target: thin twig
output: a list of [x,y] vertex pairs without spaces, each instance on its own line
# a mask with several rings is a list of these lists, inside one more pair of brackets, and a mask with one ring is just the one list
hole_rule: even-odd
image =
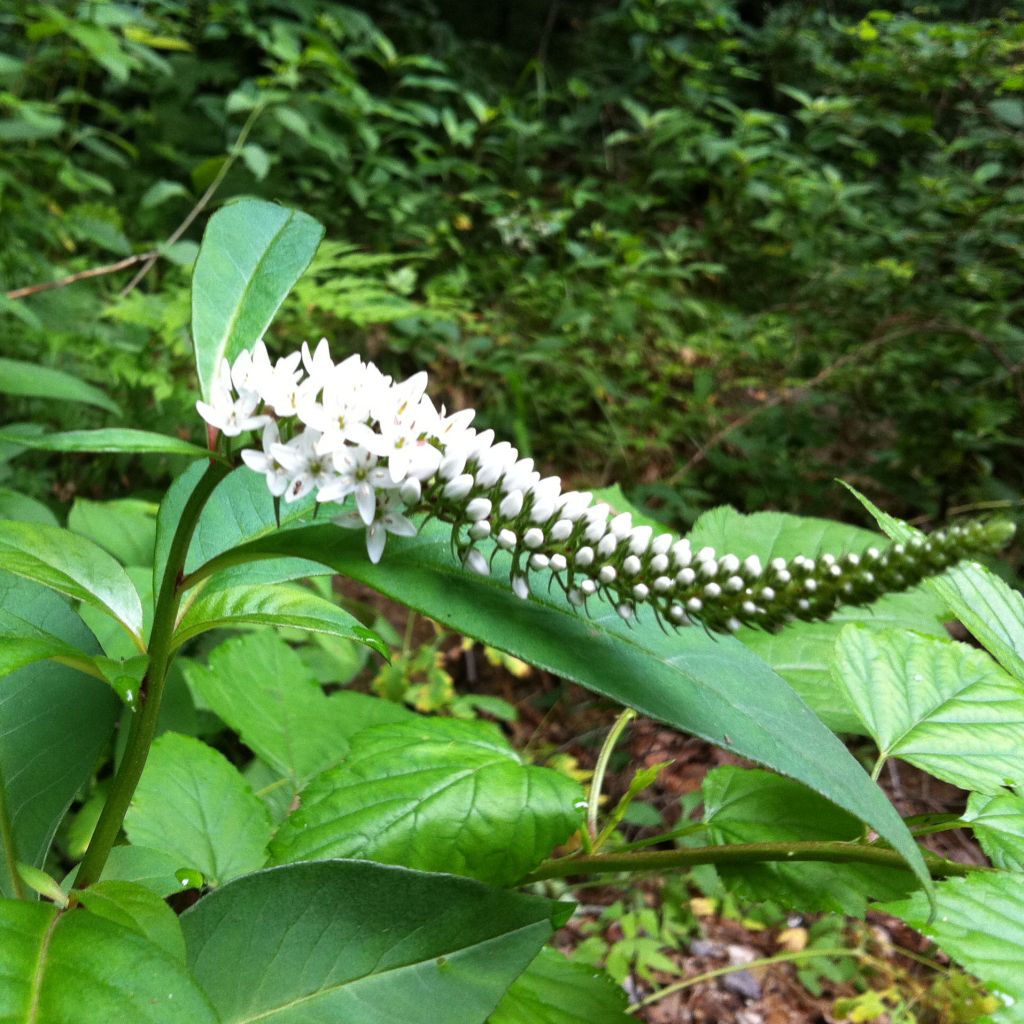
[[159,250],[152,252],[139,270],[120,293],[122,298],[128,295],[142,280],[159,258],[162,252],[178,241],[208,204],[215,194],[238,157],[256,121],[264,109],[264,104],[259,104],[251,112],[218,172],[205,191],[187,215]]
[[21,299],[40,292],[58,288],[62,288],[81,280],[111,274],[135,265],[151,258],[155,259],[158,254],[156,250],[146,252],[133,255],[117,262],[84,270],[53,281],[34,284],[11,290],[5,293],[5,298],[14,300]]

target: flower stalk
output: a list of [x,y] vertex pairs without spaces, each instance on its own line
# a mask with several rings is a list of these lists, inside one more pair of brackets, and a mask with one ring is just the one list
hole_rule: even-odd
[[609,601],[626,621],[647,605],[661,623],[680,628],[696,622],[715,632],[734,632],[744,626],[774,630],[793,620],[827,619],[840,605],[865,605],[885,594],[905,590],[966,558],[1000,549],[1015,532],[1004,519],[958,525],[879,550],[773,559],[766,565],[754,554],[744,558],[705,547],[694,551],[689,541],[633,522],[630,513],[617,514],[587,492],[563,491],[558,476],[542,477],[531,459],[520,459],[516,448],[472,427],[472,409],[449,415],[426,395],[426,373],[398,383],[354,355],[335,365],[325,340],[313,351],[306,347],[273,363],[262,343],[221,368],[212,403],[197,405],[206,421],[231,436],[262,429],[262,448],[242,451],[245,465],[265,475],[269,491],[289,503],[315,491],[318,503],[341,504],[353,497],[353,508],[334,510],[337,525],[365,529],[369,559],[380,561],[388,535],[413,536],[416,516],[439,519],[452,527],[452,546],[467,570],[488,576],[500,550],[511,556],[510,587],[519,598],[528,598],[537,578],[560,585],[573,605],[587,607],[593,599]]

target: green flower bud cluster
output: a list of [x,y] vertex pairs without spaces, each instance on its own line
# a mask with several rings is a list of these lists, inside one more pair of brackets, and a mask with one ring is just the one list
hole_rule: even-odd
[[[441,472],[424,487],[417,509],[453,525],[453,545],[467,568],[487,576],[498,550],[506,550],[512,559],[511,580],[515,594],[526,599],[537,573],[560,585],[574,605],[588,605],[593,597],[608,600],[627,621],[645,604],[664,623],[679,627],[696,622],[716,632],[734,632],[744,626],[774,630],[793,620],[827,620],[840,605],[866,605],[886,594],[905,590],[965,559],[998,550],[1013,536],[1014,526],[1003,519],[957,525],[881,549],[871,547],[860,553],[772,558],[766,565],[755,555],[720,554],[708,546],[695,552],[688,541],[633,523],[629,514],[614,515],[606,505],[591,503],[591,495],[560,491],[557,479],[519,472],[512,463],[499,475],[483,459],[471,458]],[[496,542],[488,558],[480,544],[486,539]]]

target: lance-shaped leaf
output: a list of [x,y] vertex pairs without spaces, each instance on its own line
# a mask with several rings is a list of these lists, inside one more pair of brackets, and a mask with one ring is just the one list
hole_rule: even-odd
[[96,406],[120,416],[120,408],[98,388],[62,371],[23,361],[0,358],[0,393],[25,397],[33,397],[63,402],[77,402]]
[[0,1019],[8,1024],[40,1024],[44,1022],[73,1021],[77,1024],[105,1024],[119,1020],[150,1024],[220,1024],[207,998],[177,958],[141,933],[139,928],[83,909],[61,915],[53,905],[0,899]]
[[1003,670],[984,652],[962,643],[939,640],[904,631],[872,631],[852,625],[843,630],[836,646],[834,668],[837,682],[845,688],[866,729],[879,747],[879,760],[896,756],[954,785],[989,793],[999,793],[1004,785],[1024,782],[1024,688]]
[[39,450],[75,453],[137,453],[178,455],[193,458],[211,457],[209,450],[176,437],[131,428],[102,428],[91,430],[79,430],[47,434],[25,434],[9,430],[0,430],[0,441]]
[[311,526],[270,535],[214,560],[205,571],[260,558],[301,557],[312,559],[362,582],[454,629],[639,710],[643,714],[700,736],[797,779],[872,826],[899,851],[926,888],[931,884],[920,854],[900,816],[847,750],[779,676],[732,637],[710,636],[695,628],[665,634],[647,617],[631,628],[606,606],[597,606],[593,619],[571,607],[555,587],[524,602],[514,597],[502,577],[507,563],[495,560],[495,576],[485,579],[465,571],[451,554],[449,529],[435,521],[404,543],[389,542],[387,557],[376,567],[367,560],[363,533],[326,526]]
[[38,523],[0,521],[0,568],[48,587],[97,608],[115,619],[142,645],[143,610],[139,596],[123,567],[99,546],[64,529]]
[[398,1020],[427,1024],[481,1024],[566,915],[567,907],[538,897],[490,889],[469,880],[362,862],[330,861],[271,869],[240,879],[208,895],[181,917],[191,968],[218,1011],[222,1024],[293,1024],[392,1024]]
[[48,524],[56,526],[59,522],[48,506],[37,500],[13,490],[5,488],[0,488],[0,520],[11,519]]
[[[929,580],[926,584],[1003,667],[1019,681],[1024,682],[1024,595],[977,562],[966,562],[954,567],[939,577]],[[905,523],[885,513],[849,485],[845,485],[874,517],[886,534],[894,540],[905,541],[922,533]]]
[[350,738],[363,729],[376,725],[410,720],[413,714],[402,706],[355,692],[340,691],[327,696],[295,650],[271,631],[262,631],[220,643],[210,654],[207,667],[192,662],[183,666],[189,686],[200,700],[241,736],[243,742],[290,784],[289,798],[300,792],[315,775],[340,763],[348,751]]
[[[275,512],[274,502],[262,477],[242,466],[220,482],[204,507],[191,542],[186,562],[186,572],[190,572],[212,558],[236,546],[296,524],[309,517],[316,503],[313,497],[289,504],[283,502]],[[202,464],[193,464],[173,482],[161,503],[157,519],[154,564],[154,586],[158,591],[173,535],[186,502],[206,469]],[[284,559],[257,565],[241,566],[222,574],[208,585],[212,589],[247,583],[271,583],[314,575],[326,571],[318,563],[303,559]]]
[[927,902],[919,895],[900,902],[884,904],[879,908],[904,920],[932,940],[955,961],[982,980],[996,999],[996,1005],[985,1019],[1001,1024],[1020,1024],[1024,1019],[1024,972],[1021,968],[1024,945],[1024,893],[1019,874],[1006,872],[978,872],[963,878],[948,879],[936,885],[936,908],[933,916]]
[[310,632],[327,634],[361,642],[386,657],[391,653],[384,640],[340,607],[302,587],[288,586],[243,585],[201,594],[188,608],[175,631],[173,645],[177,647],[205,631],[245,624],[266,624],[290,627]]
[[266,847],[272,833],[269,814],[238,771],[220,753],[197,739],[167,732],[155,741],[125,820],[125,830],[133,844],[167,852],[178,859],[179,867],[199,870],[210,884],[220,884],[234,877],[258,869],[266,863]]
[[[22,667],[0,679],[0,893],[12,894],[18,890],[12,870],[15,860],[42,866],[57,826],[74,797],[94,772],[97,759],[113,731],[120,704],[107,685],[64,665],[35,663]],[[45,642],[48,638],[93,656],[98,652],[96,642],[66,601],[50,590],[0,572],[0,633],[26,636]]]
[[354,856],[428,870],[443,870],[500,885],[519,881],[580,825],[583,792],[575,782],[550,769],[525,765],[491,724],[434,718],[378,727],[357,733],[344,764],[321,775],[304,791],[301,808],[286,820],[274,841],[272,852],[275,863]]
[[192,295],[192,322],[197,371],[203,400],[210,401],[215,374],[222,359],[230,360],[260,340],[286,296],[310,263],[324,233],[322,225],[304,213],[261,200],[249,199],[231,203],[214,214],[207,225],[194,269]]
[[488,1024],[629,1024],[636,1019],[626,1013],[627,1000],[625,992],[609,975],[586,965],[572,962],[556,949],[546,946],[513,984],[488,1020]]

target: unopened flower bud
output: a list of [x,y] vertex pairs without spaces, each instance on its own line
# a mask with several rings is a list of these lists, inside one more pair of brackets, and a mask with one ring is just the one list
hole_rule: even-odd
[[465,511],[466,518],[473,522],[487,518],[490,514],[492,509],[492,503],[489,499],[482,497],[478,497],[471,500],[467,505]]
[[507,519],[516,518],[521,512],[524,502],[524,493],[520,490],[516,489],[511,491],[505,495],[499,506],[499,511],[501,516]]
[[450,500],[458,500],[469,494],[474,484],[474,478],[469,474],[463,474],[456,477],[446,484],[442,492],[443,496]]
[[542,530],[536,527],[530,527],[523,536],[523,542],[526,547],[531,549],[535,549],[541,546],[544,542],[544,534]]
[[477,549],[473,548],[468,551],[463,564],[470,570],[482,576],[489,576],[490,570],[488,562],[485,556]]
[[574,527],[572,522],[568,519],[559,519],[551,528],[550,533],[550,537],[553,542],[562,542],[570,537]]

